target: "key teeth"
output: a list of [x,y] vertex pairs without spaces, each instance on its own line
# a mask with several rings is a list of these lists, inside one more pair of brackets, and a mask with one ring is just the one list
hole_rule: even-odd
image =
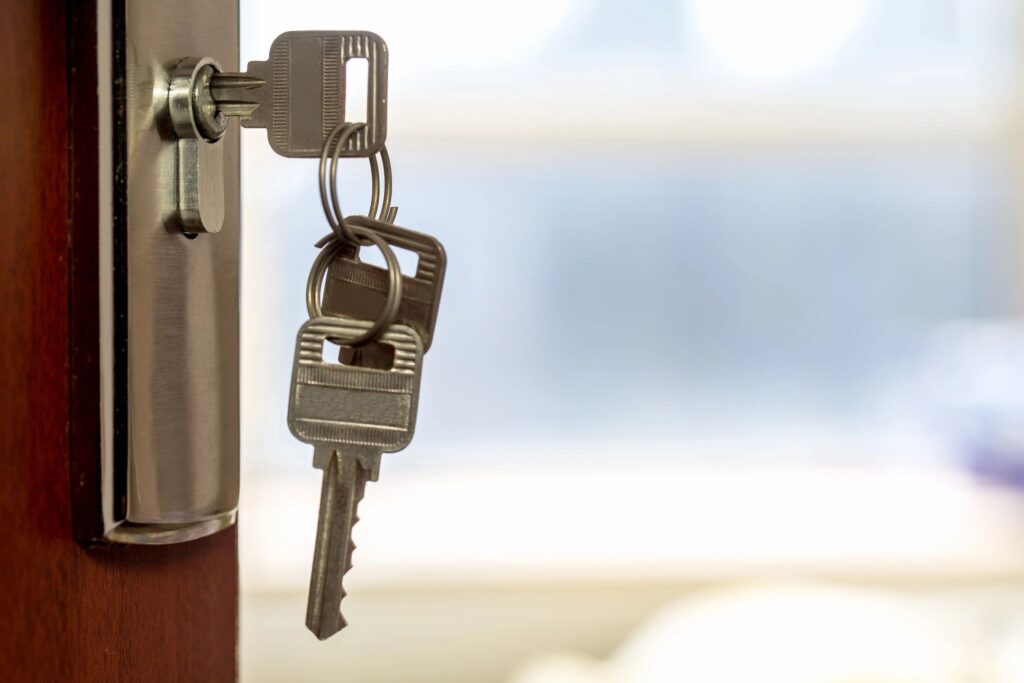
[[[350,539],[347,555],[348,557],[347,563],[342,573],[342,582],[344,577],[353,567],[353,557],[354,551],[357,547],[353,540]],[[347,593],[342,585],[342,594],[343,598]],[[358,521],[357,517],[353,522],[353,528]]]
[[[308,629],[321,641],[326,640],[348,626],[348,623],[340,609],[340,603],[337,621],[333,624],[321,614],[319,620],[319,624],[312,618],[308,619],[306,624]],[[355,544],[350,542],[349,547],[349,557],[347,565],[343,571],[341,580],[343,581],[344,577],[353,566],[351,555],[355,548]],[[340,587],[340,596],[339,603],[343,602],[345,597],[347,597],[347,592],[342,584]]]
[[[313,623],[307,622],[307,626],[312,633],[321,641],[326,640],[347,626],[348,622],[340,611],[340,604],[337,624],[337,628],[333,628],[329,623],[323,623],[318,626]],[[357,546],[350,537],[348,545],[347,563],[342,572],[340,591],[340,598],[339,602],[343,602],[347,594],[343,584],[344,578],[353,566],[353,554]],[[359,520],[357,515],[353,517],[352,528]],[[357,503],[361,500],[362,496],[358,496],[355,502]],[[325,618],[321,616],[321,622]]]
[[[345,567],[338,578],[338,612],[334,615],[327,614],[320,612],[312,614],[307,610],[307,628],[321,641],[326,640],[347,626],[348,622],[341,613],[340,606],[347,594],[344,585],[344,578],[353,566],[353,555],[357,546],[351,536],[352,530],[359,520],[357,512],[358,505],[365,495],[364,480],[357,477],[357,484],[348,490],[348,494],[351,498],[352,510],[351,522],[348,531],[347,555]],[[330,457],[332,461],[328,468],[334,467],[336,454],[332,453]],[[326,604],[320,607],[330,609]],[[369,474],[363,467],[364,474]],[[355,464],[357,468],[362,464]]]
[[[357,546],[351,538],[348,544],[347,563],[342,572],[340,591],[341,602],[347,596],[347,592],[344,587],[344,578],[353,566],[353,553]],[[324,640],[343,628],[347,626],[347,622],[342,614],[340,617],[340,625],[338,629],[322,637],[314,630],[320,640]],[[353,518],[352,527],[358,522],[358,517]]]
[[348,571],[352,569],[353,565],[353,554],[356,547],[355,542],[350,542],[348,553],[348,559],[347,564],[343,571],[343,577]]

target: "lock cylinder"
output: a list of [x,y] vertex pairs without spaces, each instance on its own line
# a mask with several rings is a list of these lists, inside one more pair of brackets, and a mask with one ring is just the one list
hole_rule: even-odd
[[221,71],[219,64],[211,58],[185,58],[178,63],[169,78],[167,105],[169,118],[177,140],[176,177],[176,191],[177,219],[183,231],[191,237],[199,233],[215,233],[221,230],[224,220],[224,175],[223,152],[219,141],[226,129],[227,119],[213,100],[209,85],[215,74]]

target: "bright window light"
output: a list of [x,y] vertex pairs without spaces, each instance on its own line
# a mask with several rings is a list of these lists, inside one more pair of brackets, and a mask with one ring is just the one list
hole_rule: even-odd
[[285,15],[271,3],[251,3],[246,6],[244,32],[251,37],[255,59],[266,59],[260,52],[281,31],[314,28],[369,29],[385,37],[391,51],[400,51],[400,58],[391,63],[392,74],[418,71],[434,74],[447,69],[450,74],[476,68],[481,69],[519,61],[534,51],[562,23],[576,4],[576,0],[524,0],[514,3],[490,3],[473,0],[384,0],[362,3],[340,3],[328,0],[315,0],[292,4]]
[[773,81],[803,76],[826,67],[857,30],[866,16],[871,0],[743,0],[692,0],[692,13],[690,17],[702,43],[717,62],[735,77],[755,81]]

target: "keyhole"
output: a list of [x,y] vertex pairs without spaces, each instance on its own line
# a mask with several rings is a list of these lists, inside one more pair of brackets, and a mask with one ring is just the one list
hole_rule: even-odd
[[365,58],[351,58],[345,61],[345,120],[349,122],[366,122],[369,97],[369,61]]
[[372,342],[359,347],[355,347],[339,344],[329,339],[324,341],[322,359],[327,363],[381,370],[389,370],[393,367],[395,351],[393,346],[378,342]]

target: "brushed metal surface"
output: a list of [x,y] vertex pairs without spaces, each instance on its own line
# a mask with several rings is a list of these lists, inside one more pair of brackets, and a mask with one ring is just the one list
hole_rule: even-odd
[[221,140],[224,168],[224,218],[221,232],[188,238],[176,223],[176,141],[165,111],[169,73],[183,57],[211,57],[229,70],[238,70],[238,9],[236,0],[125,0],[126,47],[127,201],[125,228],[127,275],[125,381],[127,392],[126,495],[124,528],[107,536],[119,541],[165,543],[211,533],[233,522],[238,497],[239,403],[239,135],[235,121]]
[[[177,142],[176,184],[177,188],[177,218],[184,232],[191,234],[219,232],[223,226],[224,214],[223,188],[225,172],[223,164],[223,146],[220,141],[227,124],[223,116],[214,116],[210,107],[203,109],[197,105],[204,93],[209,100],[209,80],[220,68],[216,61],[209,58],[188,57],[177,64],[171,74],[167,100],[167,110]],[[212,132],[207,124],[211,121],[222,122],[223,126]],[[197,113],[208,114],[201,118]],[[217,135],[206,135],[215,131]]]

